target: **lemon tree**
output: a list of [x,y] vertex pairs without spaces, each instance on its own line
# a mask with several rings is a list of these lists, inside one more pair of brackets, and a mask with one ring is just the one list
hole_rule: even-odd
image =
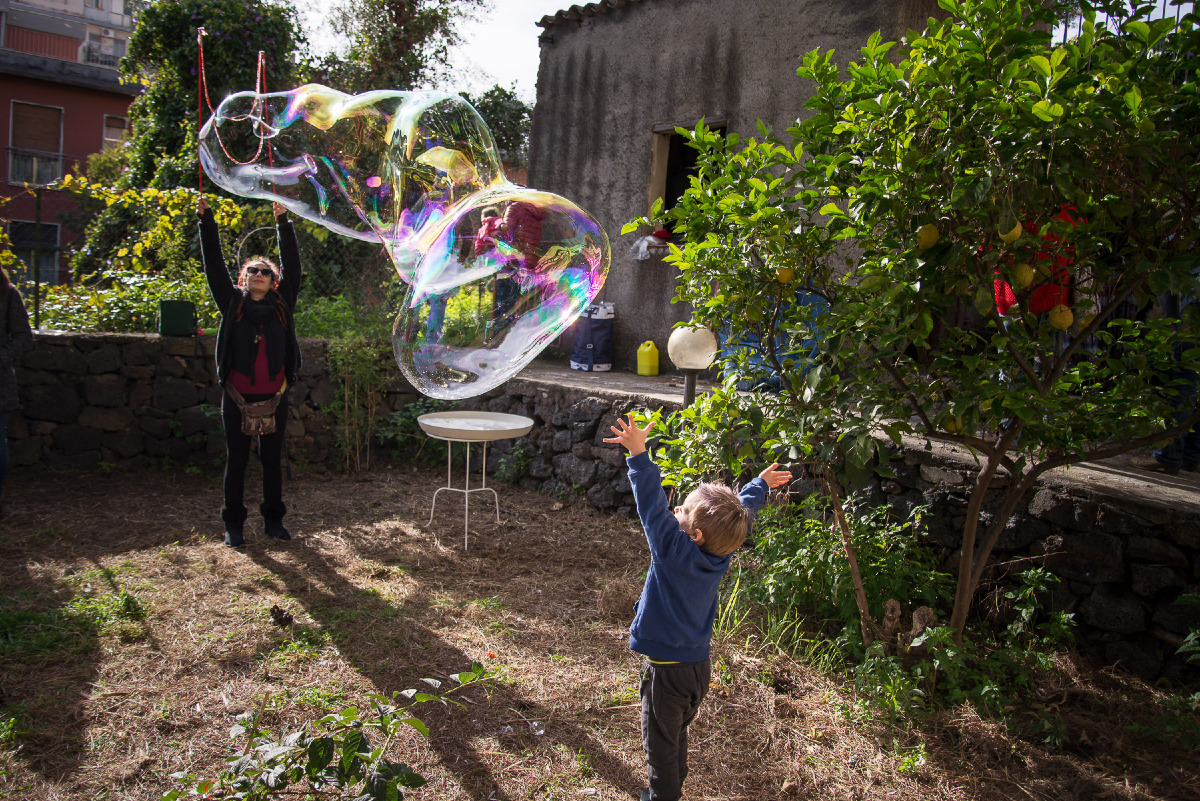
[[[729,354],[730,379],[692,424],[727,431],[727,409],[761,404],[772,423],[764,445],[836,466],[845,475],[887,471],[887,443],[909,434],[960,443],[979,453],[981,466],[965,515],[957,593],[950,622],[959,641],[989,554],[1019,504],[1046,470],[1161,442],[1195,423],[1200,414],[1175,421],[1172,337],[1200,338],[1200,320],[1163,317],[1144,322],[1122,310],[1164,293],[1195,294],[1200,186],[1200,37],[1195,14],[1155,20],[1153,2],[1109,3],[1117,23],[1098,22],[1095,6],[1013,0],[939,0],[945,16],[893,43],[873,35],[848,66],[821,50],[805,55],[798,75],[813,87],[806,111],[782,138],[762,129],[754,140],[718,136],[702,125],[686,135],[700,152],[697,176],[667,220],[680,235],[670,257],[682,272],[677,298],[692,304],[699,321],[718,331],[749,330],[760,345],[755,359]],[[749,401],[731,391],[741,371],[765,365],[782,377],[778,391]],[[1069,5],[1082,9],[1081,34],[1065,43],[1050,34]],[[800,304],[773,280],[781,263],[795,268],[793,283],[821,302]],[[996,279],[1009,279],[1017,302],[1001,316],[992,297]],[[1200,368],[1200,348],[1182,354],[1187,367]],[[1066,267],[1071,293],[1054,291]],[[753,452],[748,439],[728,443],[745,454]]]

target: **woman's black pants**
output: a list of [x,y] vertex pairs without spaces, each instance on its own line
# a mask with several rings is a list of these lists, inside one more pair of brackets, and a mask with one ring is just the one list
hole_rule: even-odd
[[[225,433],[227,460],[224,476],[224,505],[221,516],[225,523],[242,524],[248,516],[244,503],[245,475],[251,448],[251,436],[242,433],[241,412],[236,403],[227,391],[223,391],[221,405],[222,420]],[[266,522],[280,522],[287,511],[282,498],[282,459],[288,412],[288,396],[286,391],[281,398],[275,414],[276,424],[275,434],[258,436],[259,459],[262,467],[263,500],[259,510]],[[245,399],[249,402],[269,399],[274,395],[246,395]]]

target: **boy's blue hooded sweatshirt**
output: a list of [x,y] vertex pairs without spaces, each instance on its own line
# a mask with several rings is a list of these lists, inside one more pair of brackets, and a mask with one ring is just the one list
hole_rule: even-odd
[[[630,649],[655,661],[672,662],[699,662],[709,657],[719,585],[733,555],[716,556],[692,541],[679,525],[662,488],[660,471],[646,452],[627,458],[628,469],[640,519],[650,548],[651,562],[631,628]],[[765,503],[768,488],[764,480],[755,478],[738,493],[742,503],[754,512]]]

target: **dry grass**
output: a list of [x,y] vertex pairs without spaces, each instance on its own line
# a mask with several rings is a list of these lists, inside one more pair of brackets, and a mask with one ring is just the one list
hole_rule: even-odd
[[[644,782],[637,709],[637,659],[627,649],[626,625],[647,555],[637,523],[574,503],[500,486],[505,524],[495,524],[490,505],[473,499],[471,548],[463,552],[460,499],[443,497],[433,529],[422,529],[441,471],[405,466],[350,478],[305,467],[286,487],[292,543],[266,542],[252,524],[248,547],[235,551],[220,543],[219,477],[155,472],[125,476],[32,473],[10,476],[7,516],[0,525],[1,574],[9,609],[54,610],[81,596],[110,597],[121,589],[138,599],[148,618],[104,623],[70,644],[42,654],[0,646],[1,712],[16,725],[0,746],[0,796],[24,799],[153,799],[174,785],[168,775],[179,770],[212,776],[235,747],[227,735],[235,715],[261,703],[267,725],[281,729],[377,693],[386,695],[466,669],[475,661],[501,669],[492,693],[469,690],[464,708],[427,705],[417,710],[432,731],[428,740],[413,734],[395,744],[396,756],[430,779],[415,799],[635,799]],[[1197,799],[1200,791],[1194,752],[1140,742],[1128,724],[1147,720],[1151,690],[1125,678],[1065,664],[1044,703],[1066,727],[1065,743],[1057,750],[965,709],[944,713],[917,732],[844,715],[846,690],[805,666],[768,653],[744,636],[717,643],[714,687],[693,729],[688,798],[752,801],[767,799]],[[275,604],[295,616],[288,631],[271,625],[268,610]]]

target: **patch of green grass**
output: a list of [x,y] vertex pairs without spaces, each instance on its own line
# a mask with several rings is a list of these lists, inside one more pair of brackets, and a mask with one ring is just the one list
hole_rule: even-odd
[[294,626],[290,629],[291,637],[277,645],[270,653],[271,657],[289,659],[303,659],[316,657],[321,649],[332,643],[332,637],[326,630],[313,628],[309,626]]
[[89,596],[76,596],[61,607],[49,610],[0,608],[0,654],[41,654],[57,652],[82,652],[90,649],[97,634],[108,628],[117,628],[119,633],[130,623],[140,623],[146,619],[146,611],[136,597],[123,590],[115,595]]
[[294,703],[304,706],[310,706],[323,711],[345,702],[345,692],[335,684],[327,689],[318,687],[306,687],[297,692],[293,698]]
[[500,610],[504,608],[503,602],[496,596],[489,597],[473,600],[466,605],[470,608],[484,610]]
[[606,707],[625,706],[640,700],[640,693],[639,688],[635,683],[630,683],[619,688],[600,702],[600,707]]
[[18,713],[11,707],[0,708],[0,747],[7,748],[12,748],[16,746],[19,739],[28,733],[20,728]]

